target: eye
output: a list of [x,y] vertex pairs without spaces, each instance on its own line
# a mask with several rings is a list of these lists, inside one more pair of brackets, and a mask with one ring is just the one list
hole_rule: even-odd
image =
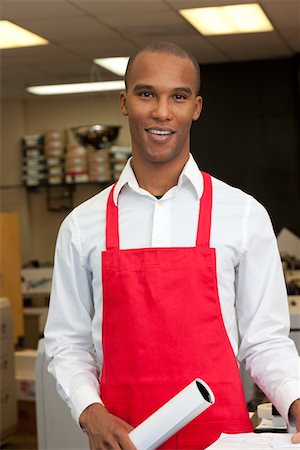
[[142,91],[141,93],[140,91],[138,95],[145,98],[152,98],[153,96],[154,95],[150,92],[148,91]]
[[175,94],[174,97],[175,100],[185,100],[186,98],[186,96],[182,94]]

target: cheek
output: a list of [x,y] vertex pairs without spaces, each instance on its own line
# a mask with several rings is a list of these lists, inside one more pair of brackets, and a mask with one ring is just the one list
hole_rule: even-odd
[[131,117],[129,121],[129,126],[131,134],[135,136],[135,138],[137,138],[141,135],[144,128],[142,124],[142,122],[141,117]]
[[181,108],[177,108],[174,112],[174,117],[176,117],[177,122],[183,126],[185,127],[190,125],[193,122],[194,116],[196,113],[195,108],[192,107],[192,105],[184,105],[187,107]]
[[185,133],[187,129],[189,130],[193,121],[193,116],[190,112],[190,114],[186,114],[181,116],[176,119],[178,119],[178,123],[182,130],[183,131],[184,129]]
[[136,108],[132,110],[129,110],[128,113],[128,117],[129,121],[133,124],[135,128],[138,128],[144,120],[145,116],[145,111]]

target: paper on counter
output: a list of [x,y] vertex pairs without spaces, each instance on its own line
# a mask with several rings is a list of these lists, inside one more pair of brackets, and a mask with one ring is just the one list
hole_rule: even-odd
[[186,387],[138,426],[128,434],[138,450],[152,450],[156,448],[172,436],[215,402],[214,396],[209,386],[202,379],[196,379]]
[[279,434],[276,436],[273,435],[272,448],[280,448],[283,450],[283,449],[294,448],[300,448],[300,443],[298,444],[294,444],[291,442],[291,438],[293,434]]
[[300,444],[293,444],[291,441],[292,434],[284,433],[252,433],[232,434],[228,434],[222,433],[219,439],[213,444],[206,449],[209,450],[236,450],[234,449],[243,450],[261,450],[279,448],[282,450],[286,449],[287,450],[293,448],[300,448]]
[[279,233],[277,237],[277,242],[280,253],[282,255],[288,254],[296,258],[300,258],[300,238],[289,230],[290,229],[284,228],[279,232]]
[[[285,424],[281,424],[274,426],[274,419],[272,420],[264,418],[263,418],[259,424],[256,428],[259,432],[264,432],[264,430],[267,432],[272,432],[273,429],[275,429],[280,433],[285,433],[286,430],[287,432],[287,425]],[[281,422],[282,421],[283,423],[283,419],[279,416],[278,416]]]

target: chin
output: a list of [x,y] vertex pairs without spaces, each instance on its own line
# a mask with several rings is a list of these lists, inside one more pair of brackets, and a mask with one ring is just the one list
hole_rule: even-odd
[[167,163],[179,157],[179,154],[177,153],[163,152],[156,152],[158,153],[153,153],[149,154],[148,152],[147,158],[149,162],[160,164]]

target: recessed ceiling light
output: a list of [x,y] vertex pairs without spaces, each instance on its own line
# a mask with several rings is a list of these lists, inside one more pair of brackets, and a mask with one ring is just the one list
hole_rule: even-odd
[[36,46],[45,45],[49,44],[49,41],[23,28],[18,26],[11,22],[6,20],[0,20],[0,48],[3,49],[22,47]]
[[206,35],[234,34],[241,33],[267,32],[273,30],[273,26],[258,3],[253,3],[251,4],[229,5],[228,6],[212,7],[185,9],[179,10],[179,13],[195,27],[201,34]]
[[124,76],[129,58],[130,57],[112,57],[108,58],[100,58],[94,59],[94,63],[120,76]]
[[95,82],[79,83],[65,84],[33,86],[26,88],[27,91],[33,94],[38,95],[53,95],[68,94],[81,93],[96,92],[115,91],[119,91],[125,88],[125,84],[123,80],[119,80],[115,81]]

